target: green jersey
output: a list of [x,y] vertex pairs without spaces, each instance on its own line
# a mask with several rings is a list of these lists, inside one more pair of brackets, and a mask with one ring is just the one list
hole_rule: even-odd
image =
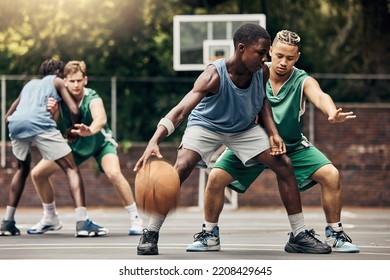
[[[112,132],[106,123],[102,130],[98,133],[87,137],[81,137],[79,136],[75,142],[69,144],[75,157],[76,158],[80,158],[84,160],[92,156],[96,157],[107,144],[111,143],[116,147],[116,143],[112,136]],[[85,87],[83,98],[79,106],[81,118],[80,122],[88,126],[93,122],[92,113],[91,115],[90,106],[91,102],[96,99],[100,99],[100,96],[93,90]],[[70,112],[68,108],[65,103],[61,103],[62,120],[66,127],[72,127]]]
[[[276,96],[269,81],[267,83],[266,94],[272,108],[273,117],[279,133],[286,145],[287,151],[287,156],[291,159],[298,185],[300,191],[304,191],[314,186],[316,183],[310,178],[313,173],[326,164],[331,164],[331,162],[324,154],[311,144],[301,132],[301,125],[300,120],[305,110],[305,99],[303,91],[303,84],[308,75],[305,71],[298,69],[294,67],[290,77],[279,90]],[[253,182],[266,167],[262,164],[247,167],[236,157],[232,151],[227,149],[219,158],[213,167],[222,169],[229,173],[235,180],[228,186],[232,189],[240,193],[244,193],[250,186]]]
[[305,110],[305,100],[303,93],[303,84],[308,75],[304,70],[301,70],[294,67],[290,77],[276,93],[273,91],[270,81],[267,82],[266,94],[272,108],[273,116],[276,125],[279,133],[286,145],[287,151],[290,151],[301,145],[301,142],[306,138],[302,135],[300,119]]

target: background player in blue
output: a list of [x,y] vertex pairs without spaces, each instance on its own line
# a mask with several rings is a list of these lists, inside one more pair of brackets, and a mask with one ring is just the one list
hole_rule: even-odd
[[[329,122],[334,123],[342,122],[357,117],[351,112],[342,112],[341,108],[336,107],[331,97],[322,91],[317,81],[304,71],[294,67],[300,56],[300,37],[294,32],[284,30],[277,33],[270,51],[271,63],[267,63],[270,70],[270,76],[267,86],[266,93],[271,105],[274,119],[278,130],[287,147],[287,155],[291,158],[300,191],[306,191],[318,183],[321,187],[321,194],[322,204],[328,224],[325,229],[325,240],[331,246],[333,251],[344,252],[359,252],[358,246],[354,245],[343,229],[341,221],[341,214],[342,202],[339,172],[327,157],[309,142],[301,131],[300,117],[304,114],[306,98],[311,102],[328,117]],[[205,192],[204,208],[205,220],[205,226],[202,232],[188,248],[194,251],[200,251],[219,250],[219,248],[207,246],[208,240],[220,237],[216,234],[218,227],[218,219],[223,207],[224,191],[225,186],[228,185],[239,193],[245,192],[264,169],[264,165],[260,164],[250,167],[245,167],[231,150],[226,150],[214,166],[210,174]],[[296,252],[300,249],[293,244],[284,248],[289,252]]]
[[[330,253],[331,248],[318,240],[305,228],[300,197],[291,162],[285,154],[285,146],[278,133],[272,118],[271,108],[265,96],[265,87],[269,74],[268,67],[264,65],[271,45],[271,38],[266,30],[257,24],[243,24],[234,34],[233,39],[235,51],[232,57],[220,59],[207,66],[195,82],[193,87],[185,96],[159,123],[156,130],[142,156],[137,163],[134,170],[141,169],[152,156],[162,157],[158,146],[166,136],[170,135],[189,113],[187,125],[177,156],[175,167],[178,172],[181,182],[185,181],[194,168],[200,162],[207,167],[214,152],[223,144],[230,148],[243,164],[249,166],[260,162],[266,164],[277,174],[279,191],[287,211],[292,231],[301,233],[293,241],[307,251],[313,253]],[[152,215],[148,226],[143,235],[137,248],[137,254],[142,255],[153,255],[158,254],[158,245],[159,231],[167,215],[161,215]],[[261,119],[266,130],[253,121],[258,115]],[[215,246],[220,241],[215,240]]]
[[[143,221],[139,216],[132,191],[128,182],[121,171],[119,159],[117,152],[117,144],[107,123],[107,117],[103,102],[99,95],[92,89],[86,87],[88,79],[87,74],[87,65],[82,61],[70,61],[65,65],[64,76],[65,84],[80,109],[82,117],[71,132],[78,137],[68,143],[71,148],[75,161],[78,166],[93,156],[96,161],[100,169],[115,187],[130,217],[130,224],[129,235],[138,235],[143,233]],[[31,172],[31,176],[34,184],[40,196],[44,210],[42,219],[36,224],[27,230],[28,234],[40,234],[50,230],[57,230],[61,228],[61,223],[56,208],[54,197],[54,191],[49,179],[51,175],[55,173],[59,170],[56,164],[52,161],[42,159],[34,168]],[[67,128],[71,120],[69,108],[65,104],[61,104],[62,122]],[[48,107],[51,112],[57,115],[56,119],[58,119],[60,111],[54,100],[49,100]]]
[[85,196],[83,182],[78,168],[75,163],[70,149],[68,145],[60,132],[56,127],[56,123],[53,119],[51,114],[47,109],[47,102],[49,98],[53,98],[58,101],[62,98],[69,107],[71,114],[71,120],[70,127],[77,123],[79,118],[79,109],[67,90],[62,77],[64,65],[62,61],[50,59],[43,62],[38,73],[43,78],[30,80],[23,88],[20,95],[6,114],[12,146],[12,151],[18,161],[18,168],[12,180],[11,185],[9,199],[6,209],[5,217],[1,224],[0,235],[19,235],[20,231],[15,225],[14,215],[25,186],[26,179],[30,171],[30,165],[31,161],[30,148],[33,143],[36,146],[44,159],[55,161],[65,173],[69,183],[71,194],[75,204],[77,220],[76,227],[76,235],[83,236],[87,233],[90,235],[106,235],[106,230],[102,227],[98,226],[88,219],[85,205]]

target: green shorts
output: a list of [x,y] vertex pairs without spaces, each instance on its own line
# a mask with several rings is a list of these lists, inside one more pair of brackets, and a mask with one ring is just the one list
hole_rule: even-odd
[[117,155],[117,150],[115,146],[110,142],[107,141],[102,147],[93,154],[91,155],[82,155],[77,152],[77,150],[72,150],[75,162],[77,166],[81,165],[84,161],[88,160],[90,157],[94,157],[98,165],[100,171],[104,173],[103,168],[102,170],[101,162],[103,157],[108,154],[113,154]]
[[[314,146],[310,145],[308,148],[300,147],[292,151],[287,153],[292,162],[300,193],[314,186],[317,182],[310,179],[310,176],[321,167],[328,164],[332,164],[330,160],[320,151]],[[213,168],[219,168],[229,173],[236,181],[230,184],[229,187],[239,193],[244,193],[263,171],[267,166],[260,164],[248,167],[245,167],[239,159],[234,154],[231,150],[226,149],[214,165]]]

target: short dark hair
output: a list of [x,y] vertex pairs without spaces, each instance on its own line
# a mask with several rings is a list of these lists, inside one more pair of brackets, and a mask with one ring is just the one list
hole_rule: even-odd
[[38,75],[42,77],[44,77],[48,75],[56,75],[60,74],[60,76],[62,75],[64,68],[65,64],[63,61],[56,59],[46,59],[41,65],[39,69]]
[[260,38],[270,39],[271,41],[271,37],[267,31],[261,26],[257,24],[250,23],[246,23],[238,28],[235,33],[234,32],[233,39],[234,47],[236,48],[239,43],[243,43],[244,45],[253,44],[257,42]]

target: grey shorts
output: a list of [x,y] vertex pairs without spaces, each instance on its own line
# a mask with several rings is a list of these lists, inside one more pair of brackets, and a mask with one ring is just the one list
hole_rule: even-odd
[[63,157],[72,152],[69,146],[59,130],[53,130],[51,131],[42,133],[31,137],[20,139],[12,139],[12,149],[13,153],[18,160],[24,161],[28,154],[33,143],[37,148],[44,159],[54,161]]
[[250,129],[239,133],[228,133],[214,132],[201,126],[195,126],[187,127],[184,133],[181,144],[184,148],[192,150],[198,153],[201,157],[203,162],[202,165],[206,168],[209,164],[214,153],[222,144],[231,149],[244,165],[250,166],[258,163],[254,160],[250,160],[264,151],[270,148],[269,138],[268,135],[261,126],[258,125]]

